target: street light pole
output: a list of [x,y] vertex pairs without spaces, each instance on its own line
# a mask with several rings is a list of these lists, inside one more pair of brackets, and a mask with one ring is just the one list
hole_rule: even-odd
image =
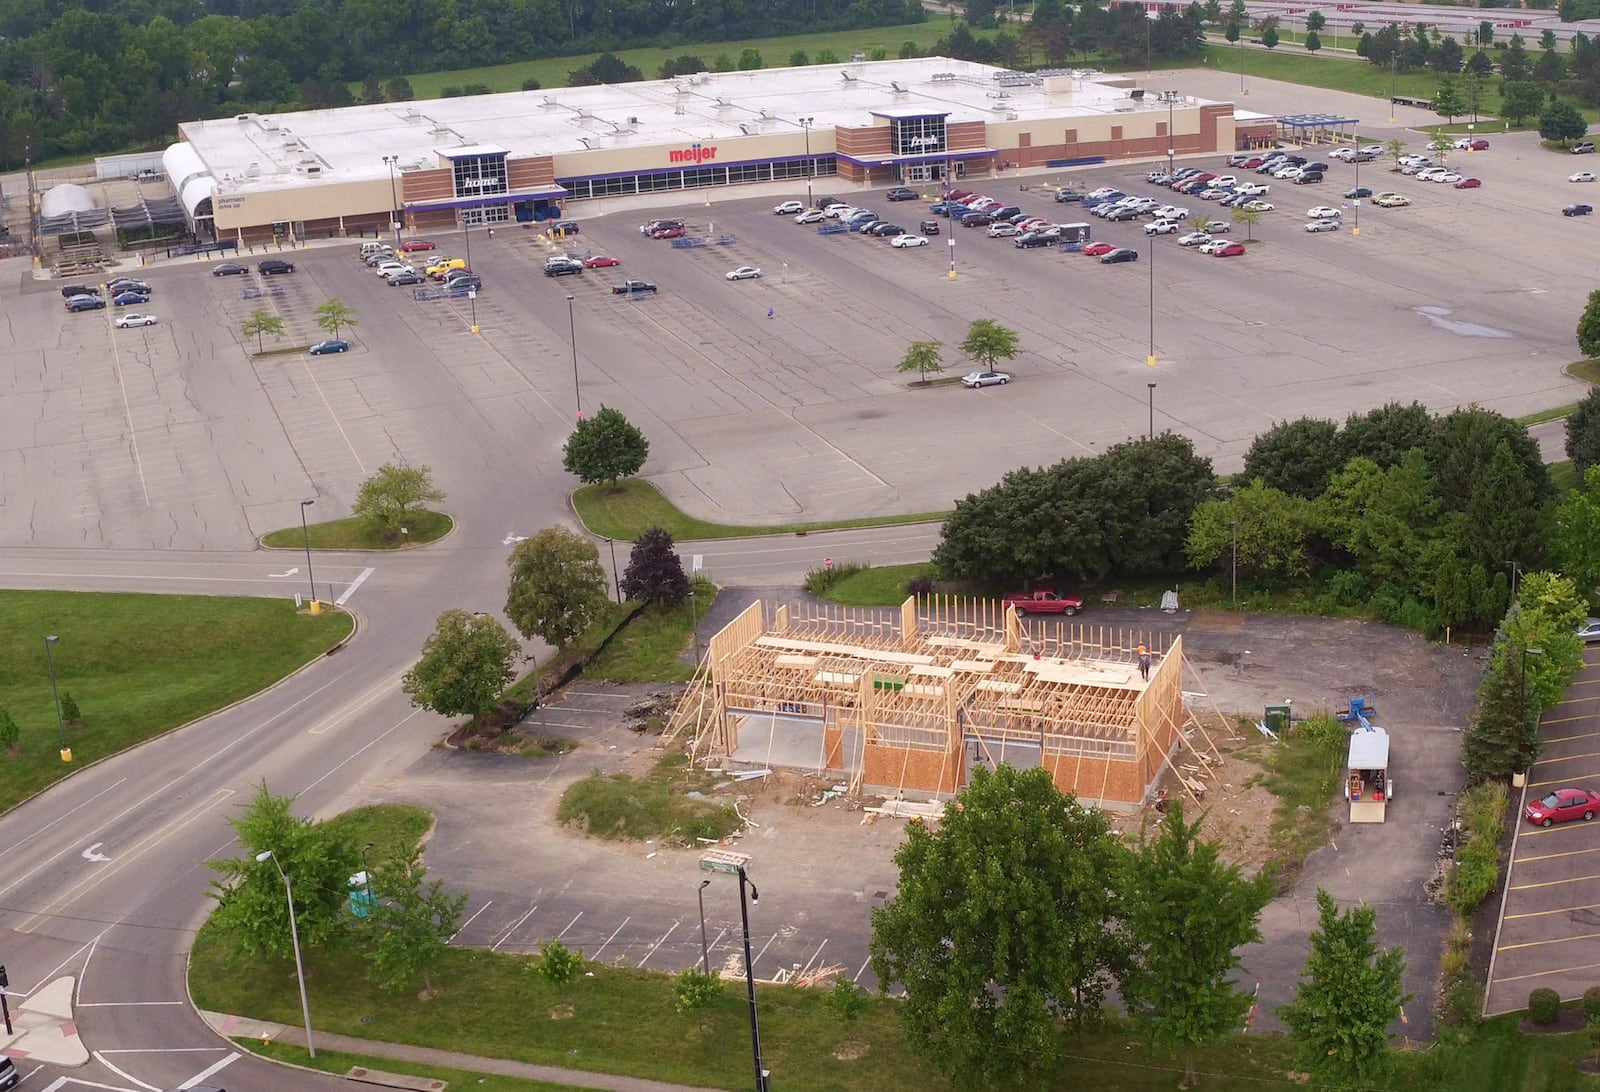
[[1156,238],[1153,234],[1150,238],[1149,250],[1150,260],[1148,264],[1149,300],[1149,343],[1147,359],[1147,367],[1156,367],[1156,356],[1154,348],[1155,315],[1154,310],[1154,273],[1156,245]]
[[702,937],[702,962],[703,974],[709,975],[709,953],[704,908],[704,890],[711,882],[710,878],[701,880],[697,893],[699,904],[700,922]]
[[582,420],[581,391],[579,380],[578,352],[576,343],[574,301],[574,295],[569,293],[566,297],[569,309],[569,333],[572,351],[576,413],[578,422]]
[[[461,213],[467,269],[472,271],[472,264],[470,250],[470,228],[467,209],[463,209]],[[476,319],[475,301],[476,297],[476,289],[469,288],[468,294],[471,318],[470,323],[470,333],[475,334],[479,333],[479,326]]]
[[400,220],[394,170],[398,155],[386,155],[382,157],[389,170],[391,189],[391,226],[394,233],[396,250],[398,251],[401,244],[400,229]]
[[315,499],[300,501],[300,512],[302,517],[303,539],[306,556],[310,591],[309,610],[314,614],[319,613],[319,608],[316,593],[309,540],[308,527],[306,517],[306,509],[315,504]]
[[808,209],[813,207],[813,179],[814,173],[809,142],[809,134],[811,126],[814,122],[814,117],[808,116],[797,119],[804,129],[805,137],[805,166],[807,199],[805,204]]
[[51,683],[60,742],[62,761],[70,761],[64,730],[64,724],[56,679],[53,668],[52,646],[60,641],[59,635],[49,635],[44,638],[44,642],[47,659],[47,667]]
[[[745,969],[755,1076],[755,1092],[768,1092],[767,1074],[763,1066],[762,1061],[753,970],[748,908],[748,904],[758,902],[759,893],[755,885],[749,881],[744,865],[740,865],[738,871],[745,960]],[[749,899],[747,904],[746,895],[747,885],[749,889]]]
[[610,549],[611,563],[615,596],[618,603],[622,603],[622,598],[620,590],[620,584],[617,573],[617,564],[615,550],[615,543],[614,539],[608,537],[606,541]]
[[272,861],[284,883],[287,897],[293,947],[306,1033],[308,1051],[311,1058],[316,1058],[302,960],[298,937],[291,882],[274,855],[273,850],[266,850],[256,855],[257,863]]
[[1176,91],[1167,91],[1165,95],[1169,109],[1169,122],[1167,131],[1168,143],[1167,155],[1168,159],[1168,176],[1172,174],[1174,169],[1175,139],[1173,130],[1174,118],[1174,104],[1176,95]]
[[1153,420],[1153,401],[1154,391],[1157,384],[1154,382],[1147,382],[1149,409],[1149,428],[1147,439],[1153,440],[1154,425]]

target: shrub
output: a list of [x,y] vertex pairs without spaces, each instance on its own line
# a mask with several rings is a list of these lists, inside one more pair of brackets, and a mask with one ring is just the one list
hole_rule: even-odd
[[1582,999],[1583,1009],[1589,1020],[1600,1019],[1600,986],[1591,986],[1585,990]]
[[871,566],[858,562],[841,562],[831,568],[820,567],[809,570],[805,576],[804,585],[807,592],[816,596],[821,596],[846,576],[865,571]]
[[528,77],[523,80],[520,88],[524,91],[535,91],[541,89],[541,82],[535,77]]
[[824,999],[824,1004],[831,1014],[842,1023],[849,1024],[858,1019],[868,1004],[865,994],[855,983],[842,977],[834,979],[834,985]]
[[935,580],[929,576],[919,576],[907,581],[906,591],[909,596],[918,597],[930,595],[935,591]]
[[1534,1023],[1547,1026],[1556,1023],[1560,1014],[1560,996],[1555,990],[1541,987],[1532,990],[1529,995],[1528,1012]]
[[721,991],[721,984],[717,976],[704,973],[693,967],[680,971],[674,982],[674,1008],[679,1015],[687,1015],[711,1004]]
[[63,721],[68,724],[76,726],[82,723],[82,714],[78,705],[70,693],[63,691],[61,698],[61,713]]
[[0,708],[0,745],[8,751],[16,751],[20,740],[20,727],[8,711]]
[[583,961],[582,953],[567,948],[559,939],[544,942],[540,947],[540,954],[534,965],[537,972],[553,984],[562,985],[572,982],[579,974]]
[[1495,843],[1473,836],[1458,851],[1457,865],[1450,884],[1448,903],[1460,914],[1469,917],[1494,890],[1498,879],[1498,849]]
[[1449,986],[1445,993],[1443,1007],[1445,1020],[1452,1025],[1460,1027],[1470,1026],[1478,1020],[1482,1009],[1482,989],[1475,979],[1470,976],[1460,977]]

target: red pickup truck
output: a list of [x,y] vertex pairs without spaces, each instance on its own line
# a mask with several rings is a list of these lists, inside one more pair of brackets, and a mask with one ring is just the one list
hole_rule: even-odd
[[1081,597],[1069,595],[1065,596],[1049,590],[1009,594],[1003,598],[1004,603],[1014,606],[1019,614],[1061,614],[1069,616],[1075,615],[1082,609],[1083,601]]

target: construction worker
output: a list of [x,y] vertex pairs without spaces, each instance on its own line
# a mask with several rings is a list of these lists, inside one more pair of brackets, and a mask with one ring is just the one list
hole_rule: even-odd
[[1137,661],[1139,670],[1143,680],[1148,681],[1150,671],[1152,664],[1152,658],[1145,645],[1140,644],[1137,650]]

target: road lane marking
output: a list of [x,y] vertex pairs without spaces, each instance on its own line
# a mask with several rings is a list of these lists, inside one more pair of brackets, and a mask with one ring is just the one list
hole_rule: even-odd
[[376,746],[397,730],[423,711],[419,707],[372,739],[310,783],[302,787],[298,796],[310,791],[335,774],[346,765],[356,760],[367,750]]
[[200,1084],[241,1057],[238,1052],[231,1052],[228,1056],[218,1061],[200,1072],[193,1077],[179,1085],[179,1090],[186,1090]]
[[476,918],[493,905],[494,900],[490,899],[481,908],[465,921],[462,925],[449,939],[448,943],[453,943],[455,940]]
[[170,838],[196,819],[213,811],[235,794],[233,789],[218,789],[204,800],[176,819],[158,828],[118,858],[109,869],[99,870],[69,888],[65,894],[52,900],[46,907],[28,918],[14,930],[25,934],[31,932],[36,923],[46,920],[68,907],[80,897],[121,872],[125,867]]
[[120,1078],[151,1092],[162,1092],[161,1089],[138,1079],[118,1067],[102,1056],[102,1052],[94,1051],[94,1056],[104,1067]]
[[112,858],[108,856],[101,854],[98,851],[105,842],[97,842],[83,850],[81,855],[84,860],[91,862],[109,862]]
[[394,673],[375,682],[359,695],[343,707],[329,714],[308,730],[308,734],[315,736],[327,734],[337,728],[342,727],[350,720],[366,712],[368,708],[383,698],[389,696],[397,690],[406,672],[402,671]]
[[595,962],[599,962],[600,953],[611,943],[631,919],[631,916],[625,917],[623,921],[611,935],[590,958]]
[[[94,1003],[76,1002],[74,1008],[104,1007],[141,1007],[182,1006],[187,1002],[176,1000],[167,1001],[100,1002]],[[207,1049],[222,1049],[220,1048],[203,1048]]]
[[342,607],[375,571],[371,566],[363,569],[334,602],[335,606]]
[[506,929],[500,937],[491,947],[491,951],[498,951],[500,947],[537,909],[538,905],[534,904],[524,915]]
[[652,945],[650,947],[644,956],[639,962],[637,966],[641,968],[680,925],[682,921],[675,921],[665,934]]
[[116,374],[129,430],[129,440],[146,507],[151,503],[137,439],[137,429],[134,423],[120,359],[120,353],[117,340],[114,335],[111,340],[114,370]]
[[123,785],[128,778],[120,778],[109,786],[52,820],[35,829],[12,844],[0,849],[0,858],[22,847],[44,832],[65,821],[84,808],[88,807],[101,797]]

